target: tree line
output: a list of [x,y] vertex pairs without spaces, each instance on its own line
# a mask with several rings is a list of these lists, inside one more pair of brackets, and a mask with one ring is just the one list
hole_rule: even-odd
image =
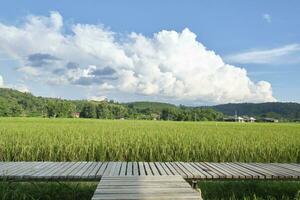
[[23,93],[15,90],[0,88],[0,116],[13,117],[19,116],[61,118],[77,117],[86,118],[111,119],[132,119],[155,120],[189,121],[209,121],[222,119],[223,114],[210,108],[196,108],[181,106],[176,106],[169,104],[156,103],[146,104],[142,106],[139,103],[135,104],[124,104],[112,101],[98,101],[76,100],[67,100],[55,98],[50,98],[36,97],[29,93]]

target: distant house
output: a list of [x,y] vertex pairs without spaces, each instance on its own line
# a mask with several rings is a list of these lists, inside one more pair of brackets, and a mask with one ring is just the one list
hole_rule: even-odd
[[236,121],[235,117],[226,117],[222,119],[224,120],[222,121],[231,122],[235,122]]
[[72,114],[73,118],[79,118],[80,117],[80,113],[79,112],[75,112]]
[[268,122],[277,123],[280,121],[278,119],[270,118],[263,118],[262,121],[264,122]]
[[245,122],[244,118],[242,117],[237,117],[237,120],[235,121],[240,122]]
[[222,121],[231,122],[244,122],[244,118],[242,117],[227,117],[222,119],[224,120]]
[[253,117],[243,116],[245,117],[243,117],[245,122],[249,122],[252,123],[256,121],[257,120]]

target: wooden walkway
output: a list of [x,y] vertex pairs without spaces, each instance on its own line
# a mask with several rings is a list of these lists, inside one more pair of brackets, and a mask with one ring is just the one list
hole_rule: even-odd
[[100,181],[93,197],[94,200],[99,199],[201,199],[200,193],[190,187],[186,180],[213,180],[226,179],[230,180],[235,179],[251,179],[300,180],[300,164],[292,163],[288,164],[280,163],[271,163],[267,164],[261,163],[222,163],[200,162],[0,162],[0,180],[27,181]]
[[92,199],[92,200],[109,199],[173,199],[191,199],[198,200],[202,199],[200,193],[194,189],[180,176],[104,176],[99,183]]
[[180,176],[186,179],[200,180],[205,179],[300,179],[300,164],[292,164],[272,163],[268,164],[258,163],[220,163],[198,162],[0,162],[0,179],[13,180],[68,180],[72,181],[76,180],[99,181],[104,176]]

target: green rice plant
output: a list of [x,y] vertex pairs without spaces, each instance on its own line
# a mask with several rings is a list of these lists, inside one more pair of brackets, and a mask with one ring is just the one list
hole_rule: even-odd
[[264,123],[240,123],[218,122],[187,122],[153,121],[115,120],[75,119],[54,119],[32,118],[0,118],[0,161],[110,161],[208,161],[223,162],[227,161],[256,162],[300,162],[300,124],[292,123],[280,123],[276,124]]

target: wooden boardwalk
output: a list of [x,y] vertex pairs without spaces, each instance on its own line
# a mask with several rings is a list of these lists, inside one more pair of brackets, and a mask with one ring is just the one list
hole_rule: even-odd
[[292,163],[288,164],[280,163],[226,163],[196,162],[0,162],[0,180],[25,181],[100,181],[93,197],[93,200],[104,199],[201,199],[200,193],[190,187],[186,180],[213,180],[226,179],[230,180],[235,179],[251,179],[300,180],[300,164]]
[[104,176],[99,183],[92,199],[92,200],[109,199],[170,199],[191,199],[198,200],[202,199],[200,193],[194,189],[180,176]]
[[42,180],[54,180],[73,181],[77,180],[98,181],[104,176],[180,176],[186,179],[200,180],[207,179],[294,179],[300,180],[300,164],[293,164],[271,163],[267,164],[259,163],[220,163],[198,162],[0,162],[0,179],[13,180]]

